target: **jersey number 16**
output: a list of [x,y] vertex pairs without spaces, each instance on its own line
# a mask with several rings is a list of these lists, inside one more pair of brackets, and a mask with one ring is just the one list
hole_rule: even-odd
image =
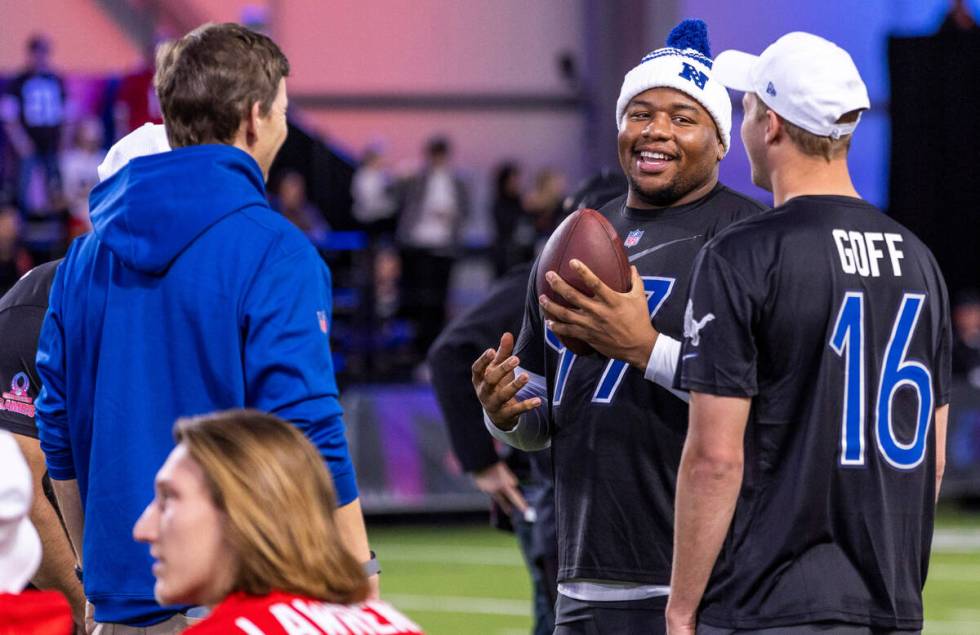
[[[903,298],[886,347],[876,388],[877,394],[874,404],[875,438],[878,450],[883,458],[893,467],[904,470],[914,469],[920,465],[926,453],[926,442],[932,417],[934,399],[932,377],[929,369],[922,363],[905,358],[925,300],[924,294],[906,293]],[[845,391],[843,408],[840,464],[844,466],[865,466],[866,377],[864,329],[863,324],[865,302],[863,292],[847,292],[841,305],[829,345],[845,362]],[[893,425],[892,403],[896,393],[905,385],[916,392],[918,406],[915,433],[910,443],[904,443],[896,437]]]

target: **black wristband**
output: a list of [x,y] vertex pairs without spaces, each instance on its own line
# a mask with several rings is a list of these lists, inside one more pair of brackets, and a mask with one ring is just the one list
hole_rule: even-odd
[[370,577],[374,575],[380,575],[381,571],[380,564],[377,559],[375,552],[372,550],[370,553],[370,560],[361,564],[366,576]]

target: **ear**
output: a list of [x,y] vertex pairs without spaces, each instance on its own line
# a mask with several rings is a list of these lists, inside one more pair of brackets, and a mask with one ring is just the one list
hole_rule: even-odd
[[252,105],[244,122],[245,127],[246,139],[249,146],[254,145],[258,137],[258,132],[260,128],[261,110],[260,102],[256,101]]
[[717,162],[719,162],[723,159],[725,155],[725,151],[724,144],[720,136],[721,135],[716,135],[716,154]]
[[774,111],[770,110],[766,112],[767,122],[765,137],[766,144],[773,144],[783,133],[781,121]]

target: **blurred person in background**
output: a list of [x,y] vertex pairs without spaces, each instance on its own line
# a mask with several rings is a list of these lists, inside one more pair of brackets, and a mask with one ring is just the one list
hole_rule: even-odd
[[159,100],[153,86],[155,67],[154,58],[156,45],[163,43],[165,37],[157,36],[154,46],[146,47],[137,66],[121,78],[113,106],[113,113],[116,139],[120,139],[130,132],[147,123],[159,124],[163,123]]
[[394,235],[396,216],[396,202],[393,196],[391,177],[385,167],[384,151],[382,143],[373,143],[365,150],[361,163],[353,177],[351,187],[351,193],[353,201],[352,214],[374,240]]
[[954,375],[966,378],[974,386],[980,389],[980,292],[974,289],[966,289],[957,294],[955,303],[952,309],[952,320],[954,328],[954,338],[952,354],[952,371]]
[[968,4],[965,0],[951,0],[949,12],[945,15],[938,31],[941,34],[960,33],[976,33],[980,28],[977,24],[975,19],[971,13]]
[[56,591],[24,591],[42,559],[42,544],[28,516],[32,506],[31,473],[10,432],[0,431],[0,532],[0,633],[15,635],[71,635],[73,631],[72,615],[65,598]]
[[527,212],[533,216],[536,230],[539,238],[545,238],[550,235],[562,213],[567,184],[564,175],[558,171],[549,168],[545,168],[536,173],[533,187],[526,195],[524,199],[524,206]]
[[[330,272],[305,235],[267,205],[265,179],[286,135],[288,61],[274,41],[234,24],[206,24],[160,50],[155,83],[165,115],[170,152],[138,157],[91,192],[93,232],[75,241],[55,277],[38,346],[37,369],[44,386],[37,401],[38,426],[49,473],[70,538],[80,553],[86,595],[95,608],[96,633],[178,632],[188,624],[187,606],[159,606],[154,598],[149,554],[131,540],[131,527],[148,501],[153,475],[173,447],[172,421],[185,414],[248,406],[277,413],[307,434],[331,469],[340,502],[336,517],[349,550],[365,565],[377,564],[369,550],[334,377],[329,338],[332,302]],[[372,593],[376,593],[378,578],[371,576]]]
[[399,212],[396,236],[402,261],[402,282],[401,305],[405,318],[412,322],[416,331],[415,344],[417,359],[421,361],[445,323],[447,298],[451,273],[461,245],[461,229],[470,212],[470,200],[468,190],[462,179],[455,171],[451,163],[452,151],[449,139],[437,135],[427,142],[424,149],[424,168],[398,185]]
[[234,410],[178,420],[173,429],[176,445],[155,477],[155,496],[132,528],[135,540],[149,544],[155,579],[154,593],[161,605],[198,604],[213,608],[208,618],[185,631],[189,635],[221,634],[241,632],[269,635],[317,634],[386,635],[421,633],[421,629],[386,603],[369,600],[369,583],[360,563],[346,549],[335,518],[336,497],[329,474],[315,448],[295,427],[272,415],[251,410]]
[[272,206],[305,234],[316,245],[322,244],[331,229],[319,209],[308,200],[306,194],[307,189],[305,177],[296,171],[289,170],[282,173],[279,178],[276,194],[270,198]]
[[500,277],[516,265],[529,262],[533,259],[537,233],[535,218],[524,209],[521,188],[521,168],[516,162],[508,161],[501,164],[496,168],[494,178],[494,197],[491,213],[496,231],[496,237],[493,250],[496,276]]
[[366,260],[370,269],[367,279],[373,281],[373,286],[366,292],[373,295],[365,313],[371,322],[369,328],[386,353],[373,357],[372,362],[378,375],[384,375],[397,365],[398,354],[390,354],[397,349],[413,363],[409,340],[405,335],[404,322],[398,319],[401,301],[400,286],[402,265],[397,248],[393,244],[397,221],[397,195],[395,183],[388,169],[384,143],[379,139],[367,145],[351,183],[352,215],[368,237]]
[[595,174],[585,179],[578,184],[575,190],[564,202],[564,208],[573,210],[578,208],[599,209],[607,202],[620,196],[628,190],[628,182],[621,170],[615,170],[604,168]]
[[69,149],[62,153],[60,161],[64,193],[70,215],[68,222],[68,236],[69,240],[91,230],[88,197],[91,190],[98,181],[98,166],[104,161],[106,153],[103,149],[104,133],[102,123],[97,119],[91,117],[81,120],[76,128],[74,143]]
[[0,295],[5,293],[32,267],[33,259],[21,240],[21,231],[22,223],[20,213],[14,205],[0,203]]
[[30,211],[28,190],[35,171],[40,169],[45,186],[41,190],[60,187],[60,175],[58,161],[58,152],[63,146],[63,137],[66,133],[66,94],[62,78],[52,70],[50,63],[51,43],[45,35],[36,34],[27,41],[27,66],[8,84],[6,93],[0,100],[0,114],[5,132],[19,158],[19,174],[18,201],[24,211]]
[[388,246],[378,250],[374,259],[374,270],[373,275],[375,299],[375,309],[377,317],[383,320],[395,317],[399,303],[399,294],[398,283],[401,277],[401,261],[395,248]]
[[32,206],[26,210],[22,209],[23,214],[20,235],[21,242],[27,250],[33,263],[45,262],[63,256],[67,248],[70,222],[71,217],[67,198],[61,185],[49,184],[46,189],[41,188],[42,180],[39,172],[35,172],[34,184],[38,186],[34,188],[37,195],[33,198],[40,206]]

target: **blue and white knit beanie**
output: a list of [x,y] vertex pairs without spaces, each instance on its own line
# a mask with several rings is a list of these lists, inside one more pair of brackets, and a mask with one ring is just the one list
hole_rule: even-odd
[[726,153],[730,147],[731,117],[731,101],[727,90],[712,77],[712,62],[706,24],[701,20],[689,19],[681,22],[669,34],[666,47],[648,53],[639,64],[626,74],[617,103],[616,112],[617,128],[622,131],[624,124],[624,113],[631,99],[649,89],[663,87],[672,88],[683,92],[699,102],[714,119]]

